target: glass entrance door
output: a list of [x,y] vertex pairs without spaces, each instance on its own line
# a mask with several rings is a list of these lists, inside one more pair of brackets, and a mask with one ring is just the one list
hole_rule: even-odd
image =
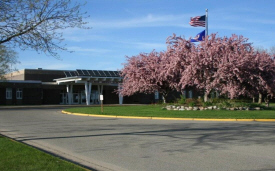
[[[90,99],[90,103],[93,104],[99,104],[99,94],[97,90],[92,90],[91,92]],[[86,97],[84,89],[83,91],[81,91],[79,102],[81,104],[85,104],[86,102]]]
[[80,104],[85,104],[86,102],[86,97],[84,89],[82,92],[81,90],[81,95]]
[[99,94],[97,90],[92,90],[91,93],[91,104],[99,104]]
[[73,93],[73,104],[80,104],[80,102],[79,93]]
[[67,104],[67,93],[60,93],[60,104]]

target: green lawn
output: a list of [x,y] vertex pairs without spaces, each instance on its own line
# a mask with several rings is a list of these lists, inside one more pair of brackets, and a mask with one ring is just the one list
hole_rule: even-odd
[[108,106],[104,107],[104,111],[105,112],[101,113],[101,107],[83,107],[66,109],[65,111],[70,112],[76,113],[93,114],[111,115],[122,116],[131,116],[152,117],[161,117],[184,118],[209,118],[226,119],[224,118],[233,119],[275,119],[275,110],[247,111],[238,111],[216,110],[193,111],[174,111],[162,110],[160,105],[139,105],[137,106]]
[[24,144],[17,142],[11,140],[7,138],[0,135],[0,170],[3,171],[39,171],[44,170],[49,171],[47,170],[54,171],[66,170],[79,171],[84,171],[87,170],[71,163],[65,161],[33,148]]

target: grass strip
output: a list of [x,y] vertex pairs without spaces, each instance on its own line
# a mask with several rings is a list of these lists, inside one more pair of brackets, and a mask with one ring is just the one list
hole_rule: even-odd
[[66,109],[65,111],[74,113],[93,114],[107,115],[124,116],[128,116],[151,117],[158,117],[179,118],[203,118],[214,119],[212,118],[221,119],[275,119],[275,110],[268,110],[238,111],[218,110],[214,110],[192,111],[174,111],[162,110],[160,105],[139,105],[137,106],[108,106],[104,107],[104,112],[102,113],[100,107],[81,107]]
[[0,135],[0,170],[3,171],[30,171],[45,170],[58,171],[62,170],[83,171],[87,170],[81,167],[71,163],[63,160],[57,157],[55,157],[31,147],[21,143],[12,140],[7,138]]

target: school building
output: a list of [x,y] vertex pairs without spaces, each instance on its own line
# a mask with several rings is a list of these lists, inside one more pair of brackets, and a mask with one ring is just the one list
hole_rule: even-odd
[[144,94],[140,93],[132,96],[121,97],[115,90],[119,89],[122,79],[120,76],[118,71],[92,70],[52,70],[39,68],[37,69],[25,69],[10,73],[5,75],[6,80],[0,80],[0,105],[30,105],[53,104],[88,104],[86,105],[100,104],[100,95],[103,95],[103,104],[145,104],[154,103],[158,100],[154,94]]

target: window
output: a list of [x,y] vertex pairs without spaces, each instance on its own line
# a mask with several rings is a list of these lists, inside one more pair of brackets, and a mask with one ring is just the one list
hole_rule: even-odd
[[16,99],[22,99],[22,93],[23,95],[22,90],[21,88],[17,88],[16,93]]
[[182,94],[183,98],[186,98],[186,90],[182,90]]
[[157,91],[155,91],[155,99],[158,100],[159,98],[159,92]]
[[188,94],[189,96],[189,98],[193,98],[193,94],[192,90],[189,90]]
[[6,88],[6,99],[12,99],[12,88]]

